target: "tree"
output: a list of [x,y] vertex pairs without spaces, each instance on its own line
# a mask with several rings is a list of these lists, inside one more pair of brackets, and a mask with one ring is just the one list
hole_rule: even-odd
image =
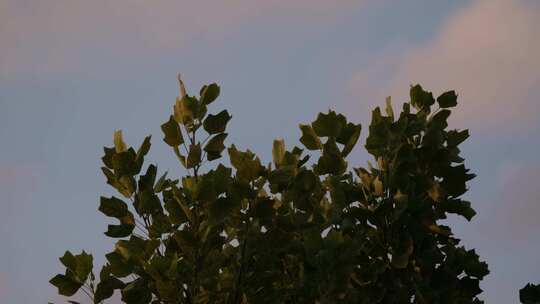
[[75,255],[67,251],[60,260],[66,268],[65,274],[58,274],[50,281],[62,295],[71,296],[81,289],[96,303],[100,303],[119,291],[125,303],[454,303],[483,303],[477,297],[481,292],[479,282],[489,271],[486,263],[480,261],[475,251],[465,249],[449,228],[440,223],[450,213],[470,219],[476,214],[469,202],[460,198],[467,191],[466,182],[474,177],[464,165],[458,147],[469,135],[467,130],[448,130],[447,120],[457,103],[455,91],[446,92],[436,98],[419,85],[411,86],[410,102],[404,103],[399,114],[395,115],[389,98],[383,113],[378,106],[373,112],[365,147],[376,163],[350,170],[346,158],[353,150],[360,136],[361,125],[350,122],[341,114],[331,111],[319,114],[311,124],[300,124],[302,148],[296,146],[288,149],[283,140],[274,140],[271,163],[264,165],[255,154],[232,145],[226,148],[232,168],[217,162],[225,151],[226,127],[232,116],[225,110],[213,115],[207,111],[220,94],[220,87],[215,84],[202,86],[199,97],[188,95],[180,78],[180,93],[169,119],[161,125],[165,143],[171,147],[179,162],[186,170],[186,175],[178,179],[170,178],[166,172],[158,177],[156,164],[148,165],[143,173],[144,159],[150,148],[150,136],[146,137],[137,150],[124,144],[121,131],[115,132],[113,147],[105,147],[102,169],[108,183],[124,197],[101,197],[98,210],[120,223],[109,226],[104,235],[119,239],[99,274],[99,284],[93,273],[92,256],[85,252]]

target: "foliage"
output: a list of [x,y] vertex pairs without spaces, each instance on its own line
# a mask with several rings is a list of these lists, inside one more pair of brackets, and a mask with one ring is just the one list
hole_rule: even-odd
[[521,303],[526,304],[539,304],[540,302],[540,284],[536,285],[532,284],[529,283],[519,291],[519,296]]
[[[310,153],[299,147],[287,148],[283,140],[274,140],[271,163],[264,165],[254,153],[232,145],[226,148],[232,168],[221,163],[204,172],[201,167],[221,158],[225,149],[226,127],[231,117],[227,111],[212,114],[206,113],[221,91],[215,83],[202,87],[199,98],[188,95],[180,79],[180,92],[170,117],[161,127],[165,143],[170,146],[187,173],[180,179],[170,178],[165,171],[158,179],[157,167],[151,164],[143,171],[144,158],[150,148],[150,137],[146,138],[137,150],[124,144],[120,131],[115,134],[115,147],[104,147],[103,170],[109,184],[124,197],[101,197],[99,211],[119,222],[109,226],[105,234],[118,240],[113,251],[106,255],[107,263],[102,267],[97,285],[92,271],[92,257],[84,252],[76,257],[68,252],[60,260],[66,267],[66,274],[54,277],[51,281],[62,295],[71,296],[80,288],[89,294],[95,303],[100,303],[119,290],[125,303],[427,303],[483,303],[477,297],[481,292],[479,282],[490,271],[474,250],[465,249],[450,228],[440,223],[452,213],[470,220],[476,214],[469,202],[460,197],[467,191],[466,182],[474,177],[464,165],[458,147],[469,135],[467,130],[448,130],[447,120],[458,97],[452,90],[435,98],[418,84],[410,89],[410,102],[403,104],[401,112],[396,116],[388,98],[384,114],[378,106],[373,112],[365,147],[376,163],[350,170],[346,159],[359,139],[361,127],[335,112],[320,113],[311,124],[300,125],[301,135],[300,141]],[[207,134],[202,142],[199,136],[203,131]]]

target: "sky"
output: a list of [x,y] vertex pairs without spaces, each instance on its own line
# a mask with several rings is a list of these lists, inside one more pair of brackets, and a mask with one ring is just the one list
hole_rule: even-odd
[[[153,147],[146,160],[159,163],[159,170],[178,176],[183,174],[170,150],[161,140],[160,124],[167,119],[177,93],[176,72],[181,72],[192,95],[205,83],[218,82],[223,90],[214,110],[227,109],[233,116],[227,142],[253,151],[269,162],[273,138],[284,138],[289,148],[299,144],[298,124],[312,121],[318,112],[334,109],[367,128],[371,111],[390,94],[396,107],[407,100],[409,85],[419,83],[436,95],[453,88],[459,94],[459,105],[450,121],[450,127],[470,130],[471,136],[462,149],[467,165],[478,177],[471,182],[466,196],[479,214],[470,222],[454,218],[450,220],[457,237],[489,263],[491,272],[481,284],[485,303],[518,303],[518,290],[528,282],[540,282],[540,93],[540,3],[536,0],[412,0],[408,1],[372,0],[231,0],[227,1],[135,0],[0,0],[0,234],[0,303],[66,302],[47,281],[62,268],[57,258],[66,250],[93,252],[96,266],[103,265],[103,255],[111,250],[114,243],[103,234],[109,221],[97,211],[99,195],[113,195],[99,169],[103,146],[111,146],[113,130],[122,128],[126,142],[137,147],[146,135],[153,135]],[[348,160],[351,166],[364,166],[368,157],[361,147],[366,135]]]

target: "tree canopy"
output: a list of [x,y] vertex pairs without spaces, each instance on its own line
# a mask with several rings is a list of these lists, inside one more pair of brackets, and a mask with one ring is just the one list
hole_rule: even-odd
[[[287,146],[283,140],[273,140],[272,162],[265,163],[251,151],[225,144],[227,125],[232,116],[225,110],[211,115],[209,111],[221,92],[216,83],[203,86],[197,96],[187,94],[180,78],[180,92],[171,115],[161,126],[165,142],[172,150],[187,174],[177,178],[159,171],[156,164],[145,165],[145,157],[152,146],[149,135],[136,150],[124,142],[121,131],[114,132],[114,146],[104,148],[102,169],[108,184],[118,191],[118,196],[100,198],[99,211],[118,222],[108,226],[105,236],[118,239],[113,250],[105,256],[107,261],[98,274],[93,274],[93,256],[84,251],[75,255],[67,251],[60,260],[67,270],[50,280],[62,295],[71,296],[80,290],[88,295],[94,303],[101,303],[118,291],[124,303],[221,303],[225,304],[276,303],[481,303],[479,282],[489,273],[487,264],[481,260],[474,249],[466,249],[443,221],[450,213],[470,220],[476,215],[470,203],[461,197],[467,190],[466,182],[475,177],[465,166],[458,146],[469,137],[468,131],[449,129],[447,121],[457,103],[457,94],[453,91],[444,92],[436,98],[418,84],[410,88],[410,99],[396,113],[388,97],[384,110],[378,107],[373,110],[365,147],[374,160],[365,167],[350,167],[347,159],[360,137],[361,125],[348,121],[344,115],[331,111],[320,113],[312,123],[299,125],[301,146]],[[529,285],[519,293],[522,303],[539,303],[540,290],[539,286]],[[228,162],[221,157],[227,153]]]

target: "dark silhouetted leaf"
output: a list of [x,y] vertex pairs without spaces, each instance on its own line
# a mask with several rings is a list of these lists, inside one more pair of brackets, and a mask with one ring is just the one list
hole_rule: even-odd
[[227,136],[227,133],[221,133],[212,137],[205,146],[203,150],[207,152],[207,159],[210,161],[214,160],[220,157],[221,157],[221,152],[225,149],[224,142]]
[[65,275],[58,274],[49,281],[50,283],[58,288],[58,293],[65,296],[71,296],[75,294],[79,289],[82,285],[83,284],[78,282],[73,278],[71,278]]
[[328,137],[326,136],[338,137],[342,129],[346,124],[346,120],[344,116],[340,114],[336,114],[334,111],[329,111],[327,114],[319,113],[316,120],[312,124],[313,129],[319,137]]
[[437,102],[441,108],[448,108],[455,107],[457,104],[457,96],[455,92],[456,91],[447,91],[439,96],[437,99]]
[[200,94],[201,97],[200,100],[202,104],[207,105],[211,103],[215,100],[216,100],[220,93],[220,87],[215,83],[211,83],[213,84],[203,86],[201,89]]
[[519,291],[519,298],[521,303],[526,304],[539,304],[540,302],[540,284],[536,285],[529,283]]
[[226,110],[224,110],[215,115],[209,114],[204,121],[203,124],[204,129],[210,134],[215,134],[224,132],[229,121],[232,118]]
[[174,147],[178,146],[184,142],[180,127],[176,121],[175,121],[173,116],[170,116],[170,120],[160,126],[164,134],[164,140],[169,146]]
[[189,149],[189,153],[187,157],[186,164],[186,166],[189,170],[189,168],[193,168],[201,163],[201,149],[200,144],[195,144],[197,145],[190,145]]
[[317,150],[322,148],[322,146],[321,142],[319,138],[311,126],[307,125],[304,125],[300,124],[299,126],[302,132],[302,136],[300,139],[300,141],[307,149],[312,150]]

